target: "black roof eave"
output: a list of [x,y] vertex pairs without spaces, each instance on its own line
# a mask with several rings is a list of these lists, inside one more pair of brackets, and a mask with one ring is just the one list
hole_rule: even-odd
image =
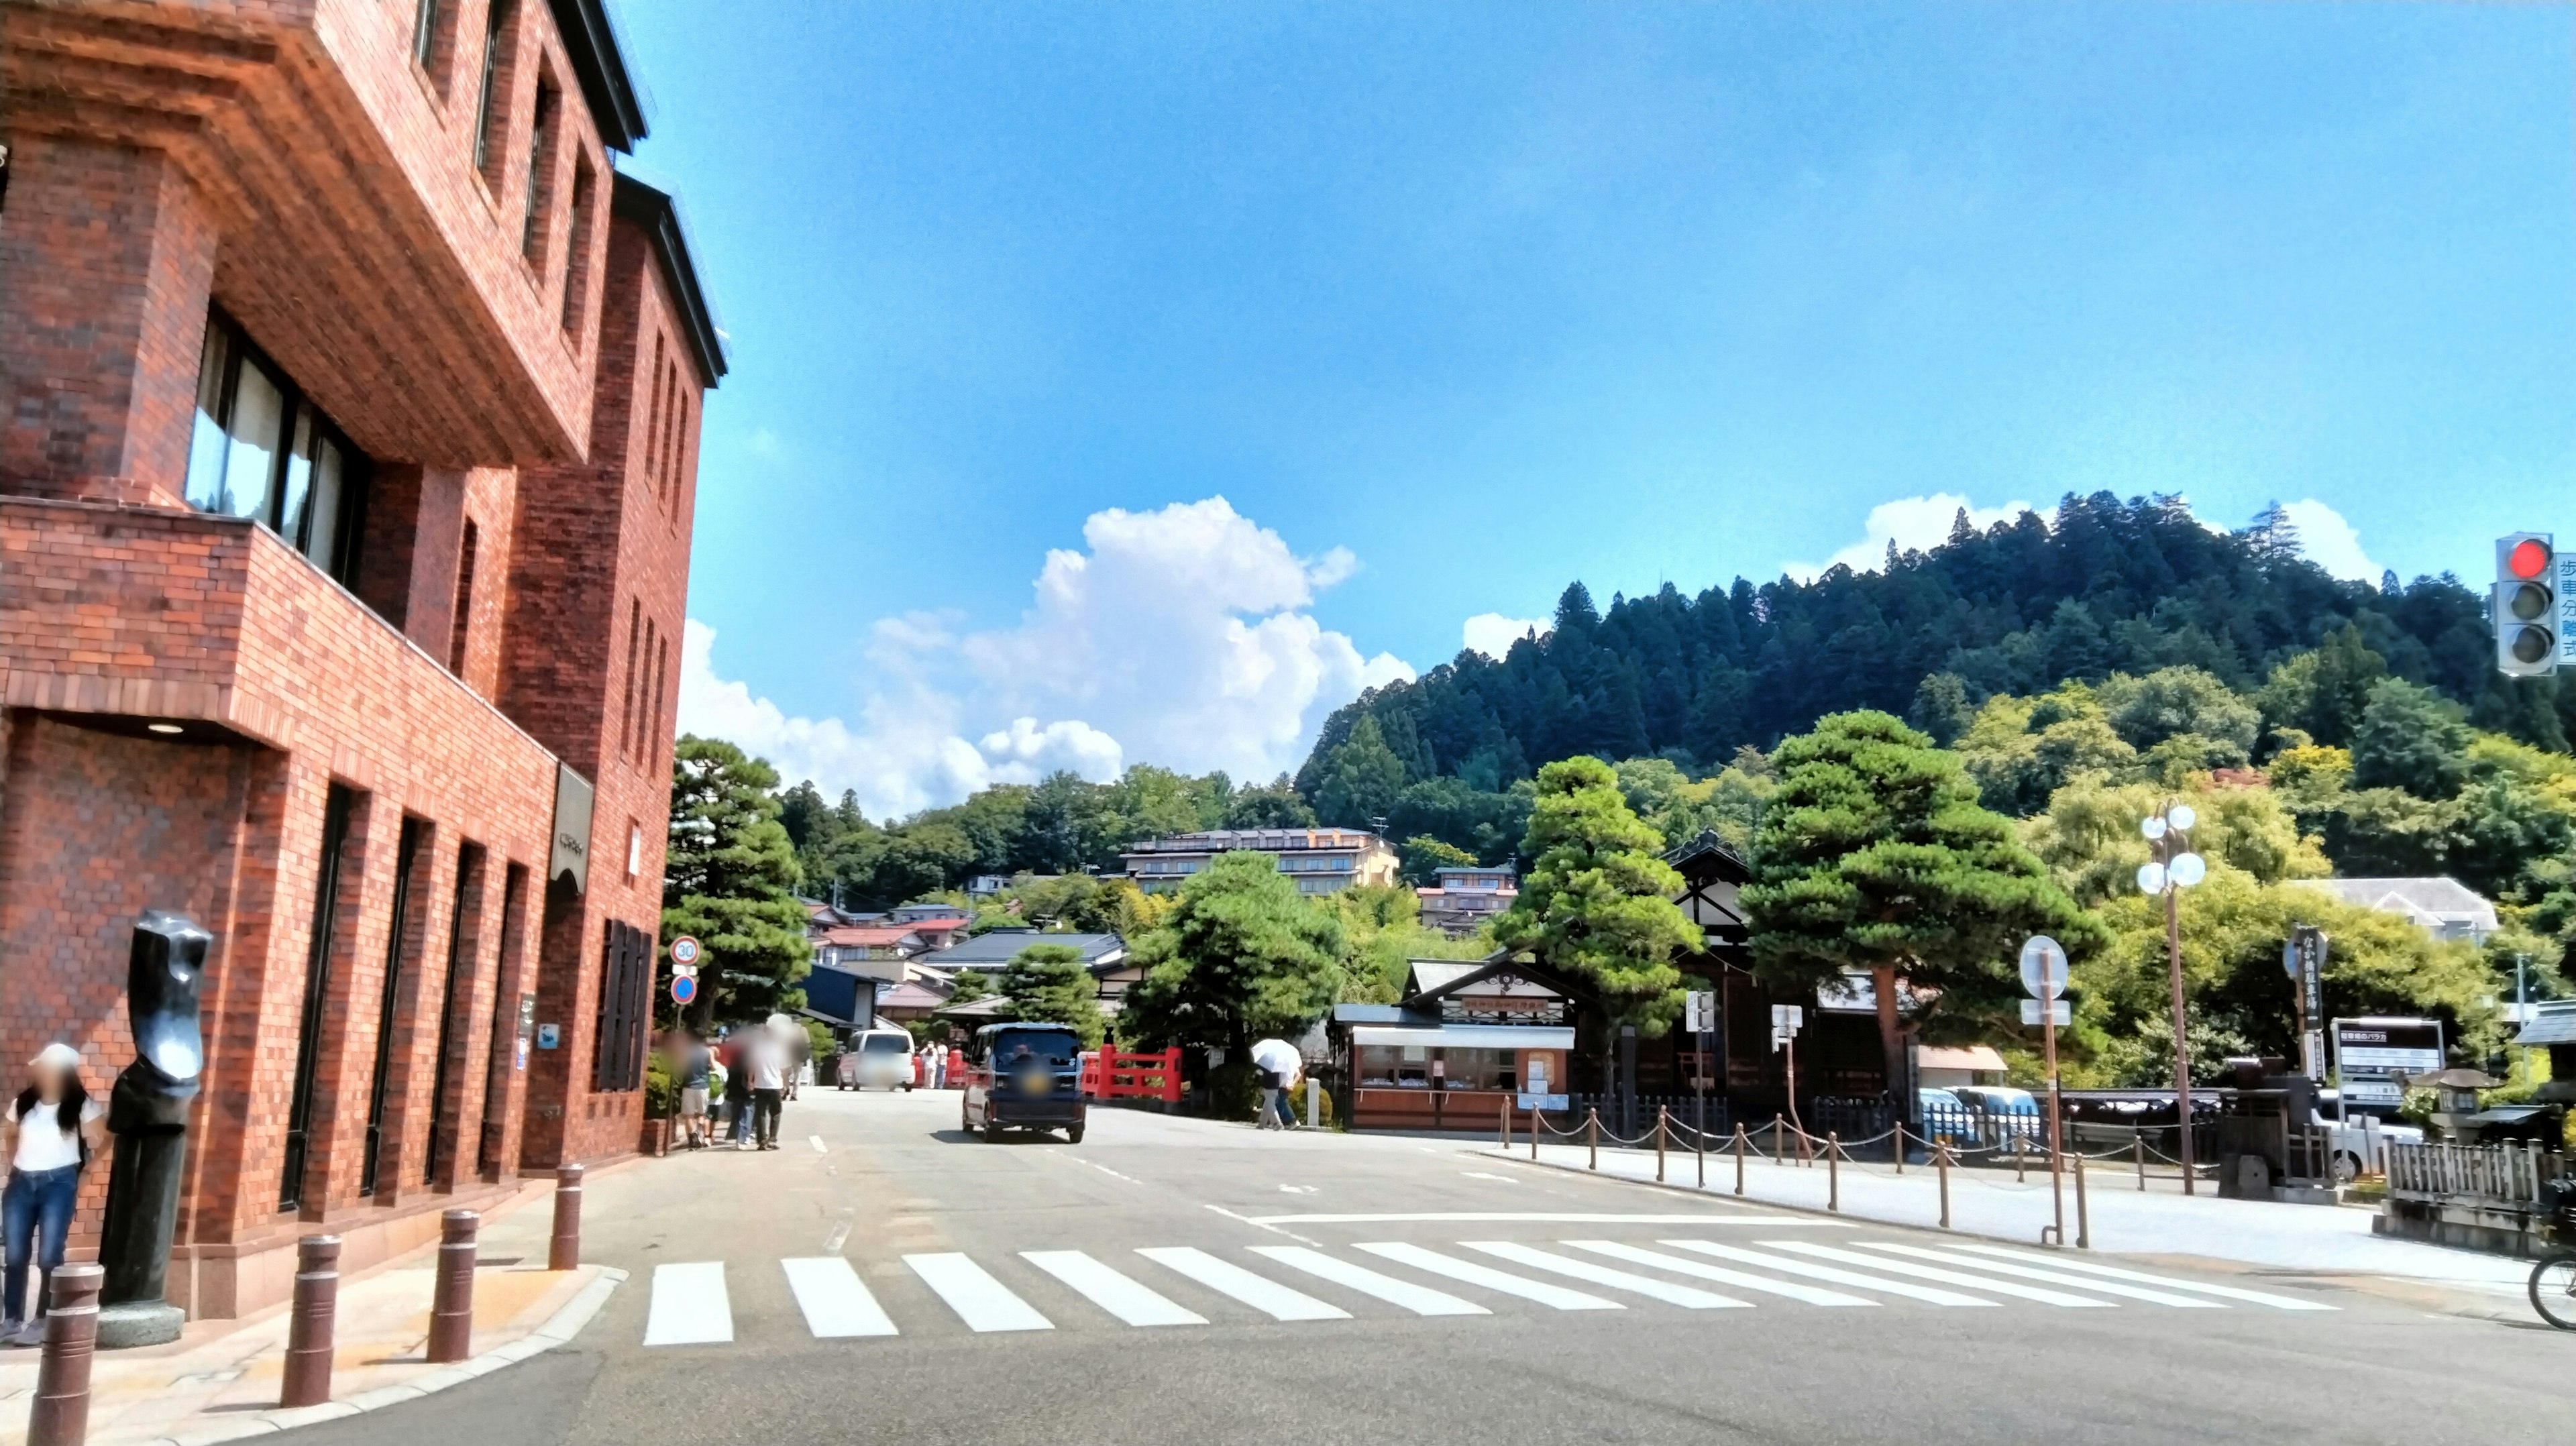
[[644,229],[653,246],[658,263],[677,303],[681,328],[710,390],[726,372],[727,364],[720,337],[692,258],[673,197],[620,171],[614,178],[612,213]]
[[556,26],[589,110],[604,143],[619,152],[632,154],[636,144],[647,136],[648,122],[603,0],[549,0]]

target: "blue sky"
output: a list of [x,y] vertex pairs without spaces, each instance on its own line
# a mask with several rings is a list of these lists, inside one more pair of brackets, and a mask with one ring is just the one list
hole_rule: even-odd
[[2553,524],[2576,447],[2576,18],[2564,7],[2369,4],[1435,5],[695,5],[653,0],[622,7],[631,61],[654,96],[653,134],[626,168],[679,191],[735,363],[706,415],[685,725],[725,731],[890,813],[1059,764],[1098,773],[1141,760],[1252,773],[1293,765],[1322,715],[1363,684],[1446,660],[1471,615],[1540,616],[1571,577],[1600,595],[1764,576],[1948,521],[1951,495],[1982,509],[2094,489],[2184,491],[2210,521],[2239,526],[2269,498],[2298,501],[2330,566],[2479,571],[2497,532]]

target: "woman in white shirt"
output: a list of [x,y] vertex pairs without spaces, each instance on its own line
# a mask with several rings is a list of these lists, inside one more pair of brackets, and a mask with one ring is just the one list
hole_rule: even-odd
[[[103,1143],[102,1106],[89,1097],[79,1078],[80,1054],[57,1041],[46,1046],[31,1062],[35,1078],[0,1115],[0,1148],[11,1162],[7,1186],[0,1193],[0,1245],[5,1245],[5,1286],[0,1288],[0,1341],[15,1345],[38,1345],[42,1340],[45,1280],[63,1263],[67,1235],[78,1194],[80,1172],[93,1147]],[[24,1304],[31,1253],[45,1278],[38,1281],[35,1297]]]

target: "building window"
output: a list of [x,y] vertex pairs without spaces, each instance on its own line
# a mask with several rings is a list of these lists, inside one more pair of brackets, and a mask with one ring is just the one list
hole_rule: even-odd
[[637,1090],[642,1084],[644,1056],[650,1028],[651,991],[655,974],[653,936],[620,921],[610,920],[606,925],[595,1037],[593,1089],[604,1092]]
[[413,949],[410,907],[416,873],[423,871],[426,863],[423,851],[429,827],[423,820],[407,816],[401,819],[385,968],[380,996],[358,1194],[372,1196],[377,1192],[384,1149],[395,1028],[401,1020],[403,974]]
[[596,181],[595,171],[586,155],[576,158],[572,187],[565,286],[561,316],[563,330],[578,343],[585,319],[591,254],[592,211]]
[[335,782],[327,789],[310,933],[304,996],[300,1010],[293,1079],[289,1098],[279,1197],[280,1211],[296,1210],[302,1204],[314,1119],[321,1040],[328,1014],[333,962],[338,940],[338,906],[346,841],[357,795]]
[[630,821],[630,833],[626,867],[627,876],[632,879],[640,875],[643,850],[643,833],[639,824]]
[[366,459],[227,317],[209,313],[184,495],[199,511],[254,519],[302,552],[326,573],[345,583],[352,577],[368,473]]
[[447,30],[456,7],[445,0],[416,0],[412,55],[416,63],[439,90],[443,100],[446,90],[448,56],[452,51]]
[[484,176],[487,186],[497,186],[497,179],[492,173],[493,160],[499,152],[494,132],[498,119],[495,102],[503,48],[504,34],[512,8],[512,0],[490,0],[482,59],[473,156],[474,168]]
[[455,590],[449,657],[449,671],[461,677],[464,669],[469,639],[479,538],[477,524],[469,519],[464,525]]
[[542,273],[545,268],[546,221],[553,190],[556,118],[560,110],[558,89],[541,78],[538,85],[530,126],[530,150],[525,188],[522,246],[525,258]]

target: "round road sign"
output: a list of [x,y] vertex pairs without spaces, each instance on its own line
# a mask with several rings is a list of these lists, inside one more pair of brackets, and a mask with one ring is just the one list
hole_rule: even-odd
[[2027,991],[2036,999],[2051,1000],[2062,994],[2067,978],[2067,959],[2063,948],[2051,936],[2039,935],[2029,939],[2020,953],[2020,972]]
[[687,976],[680,976],[673,979],[670,988],[671,995],[677,1004],[686,1005],[692,1002],[697,992],[698,987],[694,978]]
[[700,944],[694,937],[683,935],[675,938],[669,947],[670,957],[675,964],[683,966],[693,966],[698,962],[700,955]]

